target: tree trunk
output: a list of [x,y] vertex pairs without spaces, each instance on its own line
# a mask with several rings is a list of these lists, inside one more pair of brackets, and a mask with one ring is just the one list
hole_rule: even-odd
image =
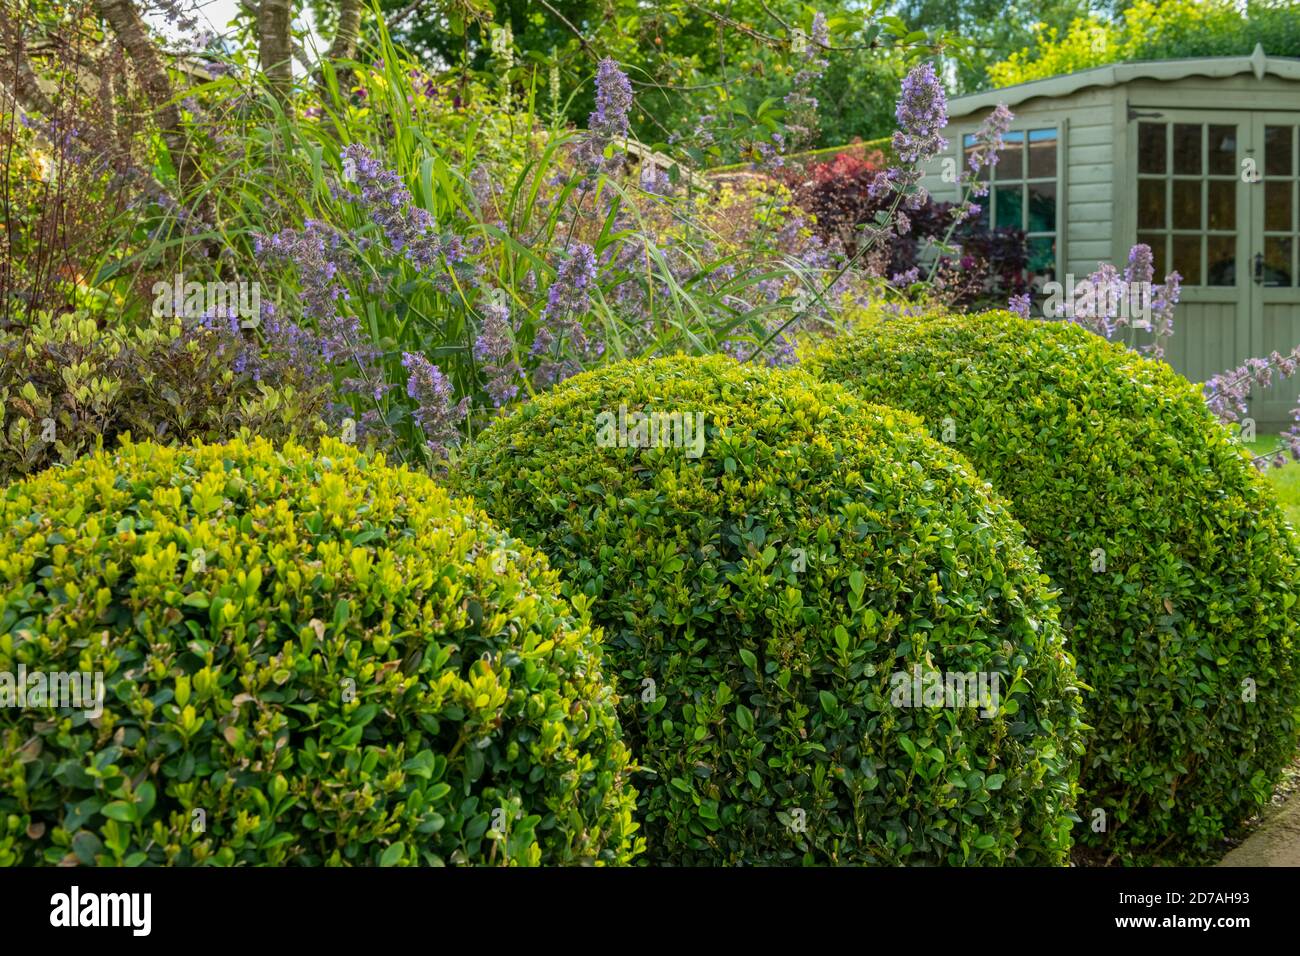
[[328,52],[313,74],[318,91],[323,98],[326,92],[324,63],[329,62],[333,67],[339,88],[346,95],[351,83],[351,71],[347,66],[341,65],[340,61],[352,59],[355,55],[359,36],[362,7],[362,0],[339,0],[339,14],[335,33]]
[[257,25],[260,67],[266,77],[273,92],[283,102],[287,100],[292,88],[291,12],[289,0],[260,0]]
[[362,8],[360,0],[340,0],[338,23],[327,58],[334,61],[352,59],[355,55],[359,32]]
[[182,185],[188,187],[195,182],[197,171],[190,158],[178,107],[173,101],[173,89],[165,67],[157,49],[138,11],[131,0],[98,0],[99,13],[109,25],[131,59],[157,116],[158,124]]
[[53,105],[41,88],[24,50],[24,43],[20,31],[7,15],[5,20],[0,22],[0,37],[4,42],[4,49],[0,59],[0,82],[12,89],[18,103],[26,112],[39,112],[49,119],[53,118]]

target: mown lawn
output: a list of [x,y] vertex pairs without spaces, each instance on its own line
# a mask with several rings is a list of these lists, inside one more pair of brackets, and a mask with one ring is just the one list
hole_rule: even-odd
[[[1294,527],[1300,530],[1300,462],[1292,462],[1281,468],[1270,468],[1266,474],[1275,487],[1280,502],[1285,509]],[[1265,435],[1250,444],[1251,450],[1257,454],[1276,448],[1277,436]]]

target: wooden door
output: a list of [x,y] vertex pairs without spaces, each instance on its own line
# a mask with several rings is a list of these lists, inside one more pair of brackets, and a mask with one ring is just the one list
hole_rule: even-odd
[[[1250,313],[1252,353],[1265,358],[1274,351],[1289,353],[1300,341],[1300,205],[1300,113],[1252,113],[1252,181],[1250,185],[1252,306]],[[1277,431],[1292,424],[1290,414],[1300,395],[1300,376],[1252,394],[1250,411],[1260,430]]]
[[1151,246],[1155,260],[1155,281],[1160,283],[1168,272],[1179,271],[1183,282],[1182,300],[1175,313],[1174,333],[1167,347],[1166,361],[1195,383],[1247,359],[1252,346],[1250,320],[1252,290],[1248,264],[1251,253],[1250,188],[1242,176],[1242,161],[1247,157],[1253,128],[1251,114],[1236,111],[1164,110],[1135,117],[1128,141],[1136,146],[1129,165],[1136,188],[1128,195],[1135,204],[1136,241]]

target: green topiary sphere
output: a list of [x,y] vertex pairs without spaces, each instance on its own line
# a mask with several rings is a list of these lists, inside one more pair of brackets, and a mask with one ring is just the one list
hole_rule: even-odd
[[966,456],[1007,500],[1057,587],[1081,680],[1094,690],[1085,696],[1093,730],[1081,773],[1080,840],[1107,860],[1199,859],[1267,800],[1281,768],[1295,754],[1300,682],[1300,646],[1295,639],[1298,547],[1268,487],[1229,434],[1209,414],[1199,390],[1170,369],[1072,325],[1025,321],[1004,312],[974,316],[934,316],[867,323],[854,334],[820,345],[806,359],[814,373],[854,388],[862,397],[914,411]]
[[[555,577],[539,554],[495,530],[483,514],[456,503],[430,480],[329,440],[316,456],[293,444],[278,449],[260,440],[180,449],[130,443],[8,487],[0,497],[0,672],[26,674],[24,707],[0,707],[0,863],[167,864],[450,864],[625,863],[638,851],[629,753],[621,742],[612,691],[602,678],[599,647],[584,611],[575,612],[556,594]],[[96,716],[94,677],[60,709],[31,695],[36,675],[102,673],[102,713]]]
[[[652,776],[640,804],[651,861],[681,864],[785,863],[932,864],[1060,863],[1068,850],[1080,704],[1052,600],[1021,530],[957,456],[929,438],[910,415],[858,403],[845,391],[802,375],[759,369],[716,356],[619,363],[574,378],[487,430],[468,452],[452,481],[563,569],[567,587],[588,598],[607,635],[606,658],[624,682],[621,713],[628,743]],[[937,672],[951,677],[952,695],[934,691]]]

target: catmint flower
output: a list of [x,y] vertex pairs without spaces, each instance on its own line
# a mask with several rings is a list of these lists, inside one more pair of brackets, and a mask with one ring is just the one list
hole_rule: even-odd
[[814,13],[811,25],[810,39],[814,50],[823,49],[829,45],[829,29],[827,17],[824,12],[818,11]]
[[414,204],[412,196],[396,172],[384,168],[365,145],[353,144],[345,148],[344,164],[351,172],[352,182],[360,188],[360,195],[351,194],[366,212],[369,219],[379,227],[388,246],[394,252],[400,254],[418,269],[432,270],[440,265],[440,256],[445,254],[449,262],[459,258],[457,248],[451,240],[446,248],[436,231],[436,222],[428,211]]
[[630,129],[628,114],[633,102],[633,95],[630,82],[615,60],[606,57],[600,61],[596,78],[596,109],[589,116],[588,129],[601,138],[611,139],[626,137]]
[[1009,311],[1025,319],[1031,319],[1031,296],[1027,293],[1014,295],[1010,299],[1008,305]]
[[1153,281],[1154,275],[1154,256],[1149,245],[1138,243],[1131,248],[1124,276],[1125,283],[1148,283]]
[[1005,104],[998,104],[995,108],[984,120],[974,135],[974,143],[968,151],[967,162],[972,173],[978,173],[980,169],[997,165],[1000,151],[1004,145],[1003,139],[1014,118],[1013,114]]
[[548,292],[548,302],[543,314],[543,318],[587,313],[590,306],[590,291],[595,282],[597,269],[594,251],[591,246],[584,243],[577,243],[573,252],[557,267],[557,274]]
[[1164,345],[1173,333],[1173,314],[1181,295],[1181,276],[1177,271],[1166,275],[1163,285],[1153,286],[1150,323],[1153,334],[1153,342],[1143,347],[1143,351],[1157,358],[1162,358],[1164,354]]
[[556,276],[548,290],[547,303],[539,318],[539,323],[529,353],[532,358],[541,359],[534,371],[534,380],[538,387],[547,387],[580,371],[579,358],[597,356],[603,353],[603,342],[590,342],[580,318],[590,310],[590,295],[596,279],[597,267],[594,251],[588,244],[577,243],[573,251],[558,266]]
[[473,168],[470,177],[471,192],[481,209],[486,208],[491,200],[495,197],[500,190],[493,179],[492,173],[486,166],[478,165]]
[[327,224],[315,219],[307,219],[301,230],[287,229],[273,235],[256,237],[254,243],[257,255],[284,262],[292,266],[299,277],[304,316],[320,320],[330,320],[338,314],[338,303],[347,299],[347,289],[341,280],[347,275],[346,258],[338,232]]
[[417,404],[412,415],[424,434],[426,446],[435,459],[445,458],[448,446],[457,438],[460,424],[466,417],[468,410],[468,398],[453,404],[454,387],[438,366],[419,353],[403,353],[402,365],[408,372],[405,394]]
[[485,293],[480,309],[483,324],[472,348],[476,360],[483,364],[483,371],[487,379],[485,390],[496,407],[501,407],[517,397],[523,376],[522,368],[512,357],[513,335],[510,322],[510,309],[503,290],[496,289]]
[[932,65],[925,63],[913,68],[904,79],[896,113],[900,129],[893,135],[893,148],[900,161],[907,165],[912,166],[936,157],[947,145],[947,141],[939,134],[948,122],[946,95]]
[[659,168],[652,158],[647,158],[642,165],[640,173],[640,186],[646,192],[654,195],[665,196],[671,192],[672,185],[668,174]]
[[579,166],[584,166],[593,174],[614,172],[621,164],[624,158],[617,154],[606,159],[605,150],[612,142],[627,137],[631,131],[628,116],[633,100],[631,83],[614,60],[607,58],[600,62],[596,78],[596,109],[589,115],[588,134],[574,156]]
[[1176,272],[1166,275],[1163,285],[1153,285],[1154,261],[1151,247],[1138,243],[1130,251],[1126,268],[1122,274],[1112,265],[1104,263],[1085,281],[1083,296],[1076,296],[1076,302],[1066,304],[1066,314],[1069,319],[1101,336],[1109,339],[1120,329],[1135,326],[1136,316],[1130,314],[1131,307],[1143,302],[1150,302],[1149,328],[1154,338],[1138,350],[1157,358],[1163,357],[1165,344],[1173,333],[1173,314],[1181,294],[1181,276]]
[[782,154],[783,138],[780,133],[771,133],[771,143],[759,141],[754,146],[760,157],[760,167],[771,172],[781,169],[785,166]]

